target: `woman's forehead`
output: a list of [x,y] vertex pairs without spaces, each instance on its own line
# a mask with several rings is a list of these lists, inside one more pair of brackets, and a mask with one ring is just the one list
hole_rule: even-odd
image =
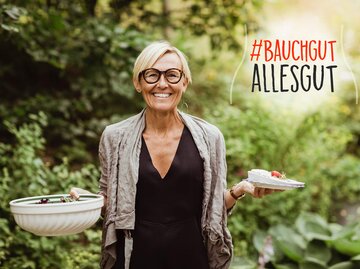
[[178,55],[177,54],[172,52],[173,53],[166,53],[159,58],[154,64],[152,67],[160,70],[160,69],[164,69],[175,68],[182,69],[182,64],[180,59]]

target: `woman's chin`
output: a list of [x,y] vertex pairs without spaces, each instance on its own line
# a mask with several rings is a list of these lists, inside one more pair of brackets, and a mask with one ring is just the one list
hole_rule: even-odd
[[177,107],[173,105],[163,104],[154,104],[152,105],[148,105],[148,107],[151,111],[159,113],[165,113],[175,111],[177,110]]

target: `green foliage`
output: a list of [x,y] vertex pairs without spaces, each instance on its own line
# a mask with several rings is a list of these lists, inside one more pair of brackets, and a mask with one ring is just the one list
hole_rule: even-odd
[[[136,57],[147,42],[147,37],[136,31],[123,29],[109,16],[97,17],[88,16],[85,7],[71,1],[62,2],[63,8],[48,6],[41,1],[32,3],[22,2],[23,6],[3,5],[0,9],[2,28],[0,32],[0,55],[2,62],[0,69],[0,86],[2,93],[0,112],[3,118],[19,124],[25,121],[28,113],[37,113],[40,109],[48,114],[48,126],[45,131],[50,152],[57,163],[65,154],[71,162],[83,163],[94,161],[95,154],[89,156],[88,151],[96,152],[98,138],[104,126],[126,114],[138,111],[142,104],[138,96],[134,96],[134,92],[131,79],[132,67]],[[8,137],[6,130],[0,126],[0,133]]]
[[[188,36],[190,32],[197,36],[209,36],[213,48],[231,47],[238,48],[240,43],[238,37],[242,35],[242,24],[247,22],[250,31],[257,29],[254,15],[261,6],[260,1],[230,1],[224,5],[222,1],[213,1],[206,3],[197,0],[180,2],[186,7],[179,10],[168,1],[169,11],[162,9],[160,4],[155,1],[39,1],[10,1],[4,0],[0,8],[0,57],[2,62],[0,68],[0,87],[2,91],[2,101],[0,105],[0,113],[3,119],[7,119],[20,124],[25,121],[27,114],[43,110],[49,117],[49,123],[46,132],[49,150],[56,163],[66,154],[70,162],[79,164],[96,160],[97,139],[104,126],[125,116],[139,111],[143,104],[140,96],[135,96],[131,80],[131,71],[135,58],[150,39],[160,39],[165,37],[161,33],[167,29],[176,30],[175,36],[180,32]],[[6,129],[0,126],[0,134],[7,136]]]
[[359,159],[354,156],[350,155],[346,155],[346,156],[338,161],[332,168],[327,171],[324,171],[325,174],[332,178],[337,178],[337,182],[347,183],[340,187],[335,187],[333,190],[333,196],[336,200],[343,201],[355,201],[359,198],[357,194],[360,192],[360,185],[357,179],[360,171]]
[[0,262],[1,268],[94,268],[99,263],[100,243],[101,232],[99,228],[87,231],[83,234],[63,237],[39,237],[23,231],[16,225],[10,213],[8,203],[12,200],[21,197],[60,193],[67,193],[72,186],[77,186],[95,192],[99,175],[98,168],[91,164],[86,165],[75,171],[71,171],[69,165],[66,160],[58,165],[52,166],[45,160],[43,154],[45,146],[42,129],[47,125],[47,117],[42,111],[38,114],[31,114],[29,122],[19,127],[7,121],[5,124],[15,140],[14,145],[0,143],[0,183],[0,194],[2,198],[0,202]]
[[[263,258],[267,253],[268,267],[271,263],[276,268],[357,268],[360,251],[360,238],[358,235],[360,231],[360,224],[356,223],[343,227],[336,224],[337,229],[335,230],[322,218],[318,214],[302,213],[296,220],[295,227],[291,228],[279,224],[270,228],[267,233],[261,231],[256,233],[254,237],[254,243],[256,244],[259,255]],[[269,235],[272,240],[267,240]],[[269,249],[272,250],[270,255]]]
[[159,36],[167,38],[171,38],[173,30],[188,37],[206,37],[209,41],[210,45],[213,50],[228,49],[237,50],[241,48],[242,43],[240,38],[243,34],[243,25],[247,23],[248,32],[254,32],[258,29],[257,18],[257,12],[262,6],[262,1],[255,0],[249,1],[227,0],[226,2],[219,0],[206,1],[198,0],[186,0],[172,1],[168,0],[156,1],[136,0],[138,1],[112,0],[111,5],[113,13],[118,16],[122,24],[129,28],[133,28],[145,33],[150,32],[154,32]]
[[225,1],[201,1],[185,1],[190,3],[189,12],[183,19],[181,23],[189,26],[191,32],[195,35],[207,35],[209,39],[212,48],[229,48],[235,50],[240,49],[242,43],[239,38],[244,35],[242,27],[245,23],[249,32],[255,32],[258,28],[256,16],[258,10],[262,7],[262,2],[257,0],[249,1],[238,1],[234,0],[223,2]]
[[[70,186],[78,186],[95,192],[99,173],[95,164],[99,136],[105,125],[118,121],[140,110],[144,106],[141,97],[135,95],[131,81],[131,71],[136,56],[150,39],[168,37],[179,37],[180,48],[192,56],[190,63],[195,82],[186,92],[179,109],[204,117],[221,128],[226,138],[229,186],[247,176],[246,171],[252,168],[286,171],[288,177],[307,182],[305,189],[283,192],[258,200],[247,197],[238,204],[228,222],[234,239],[235,255],[250,256],[239,259],[240,268],[253,268],[255,248],[260,249],[265,232],[251,244],[252,235],[259,229],[265,230],[278,223],[284,224],[270,230],[276,235],[279,228],[289,236],[278,239],[278,247],[283,250],[276,254],[276,260],[292,257],[291,261],[278,264],[276,268],[299,268],[293,261],[308,256],[309,260],[299,263],[301,268],[323,268],[320,257],[327,261],[331,250],[330,268],[351,268],[360,258],[344,261],[344,255],[356,254],[358,233],[351,228],[343,228],[314,217],[315,223],[297,220],[295,228],[288,228],[302,211],[318,212],[326,219],[335,220],[333,212],[346,203],[357,202],[360,192],[358,181],[359,169],[360,106],[355,106],[353,85],[347,85],[343,100],[321,107],[319,112],[302,116],[286,113],[275,107],[268,110],[261,106],[259,99],[242,98],[235,101],[240,107],[227,105],[227,90],[229,83],[224,64],[228,59],[200,59],[196,55],[204,50],[203,45],[197,46],[197,37],[204,37],[216,51],[225,48],[238,49],[243,31],[243,23],[247,24],[249,32],[257,30],[256,16],[262,1],[209,1],[187,0],[178,2],[185,4],[183,9],[164,10],[158,1],[132,1],[122,0],[100,1],[48,1],[0,0],[0,86],[1,92],[0,115],[4,123],[0,125],[0,197],[0,268],[98,268],[100,248],[100,227],[88,230],[82,234],[68,237],[41,238],[22,231],[15,224],[9,212],[8,201],[19,197],[66,192]],[[328,238],[341,231],[351,237],[339,238],[331,247]],[[187,51],[190,44],[198,50]],[[294,244],[289,247],[289,237]],[[317,252],[312,250],[322,248]]]
[[[297,179],[306,183],[304,189],[288,191],[271,195],[263,199],[258,200],[247,197],[238,203],[229,219],[229,226],[233,235],[236,255],[241,256],[253,253],[253,246],[249,244],[251,236],[257,229],[265,229],[277,223],[290,224],[303,211],[317,212],[327,219],[333,215],[334,209],[341,207],[341,200],[356,202],[360,194],[357,173],[360,166],[360,162],[358,158],[346,153],[347,144],[353,137],[342,118],[334,113],[328,113],[325,107],[324,113],[318,112],[300,117],[295,115],[287,114],[275,109],[269,111],[257,103],[247,100],[246,106],[241,109],[234,106],[224,106],[208,111],[208,120],[218,125],[224,134],[227,146],[227,153],[229,186],[247,177],[247,171],[253,168],[284,171],[289,178]],[[338,184],[340,179],[343,184]],[[297,252],[293,252],[295,256]]]

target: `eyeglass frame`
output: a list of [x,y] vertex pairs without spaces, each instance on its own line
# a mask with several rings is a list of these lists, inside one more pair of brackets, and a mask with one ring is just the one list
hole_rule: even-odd
[[[163,74],[164,76],[164,77],[168,83],[172,84],[176,84],[179,83],[183,76],[183,71],[177,68],[171,68],[164,71],[161,71],[155,68],[149,68],[144,70],[139,73],[139,79],[140,81],[140,76],[142,76],[145,82],[149,84],[153,84],[157,83],[160,79]],[[160,75],[158,79],[154,82],[148,82],[145,77],[145,72],[149,70],[156,70]],[[180,72],[180,76],[178,81],[176,82],[171,82],[167,79],[166,74],[166,73],[171,70],[176,70]]]

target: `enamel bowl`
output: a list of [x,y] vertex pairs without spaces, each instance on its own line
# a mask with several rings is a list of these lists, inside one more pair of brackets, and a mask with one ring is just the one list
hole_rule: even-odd
[[[99,218],[101,213],[101,209],[104,203],[104,199],[102,195],[90,194],[81,194],[78,201],[64,203],[60,202],[61,197],[65,197],[69,198],[69,194],[61,194],[57,195],[37,196],[17,199],[10,202],[10,209],[14,217],[17,224],[23,229],[39,236],[58,236],[76,234],[81,232],[95,224]],[[37,203],[42,199],[49,199],[48,203],[44,204]]]

